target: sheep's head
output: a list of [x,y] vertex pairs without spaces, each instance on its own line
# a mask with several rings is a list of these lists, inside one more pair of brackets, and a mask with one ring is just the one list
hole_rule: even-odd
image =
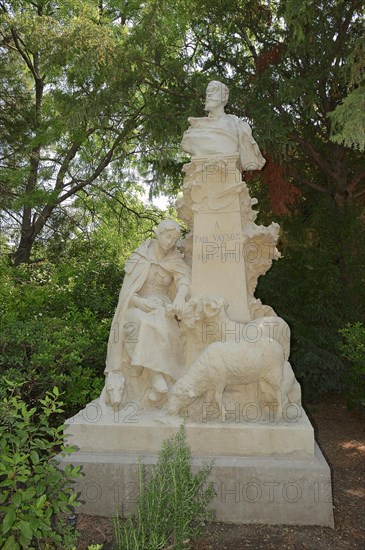
[[189,328],[193,327],[195,323],[201,321],[212,318],[219,314],[222,310],[227,311],[228,303],[224,297],[217,295],[205,295],[201,294],[192,298],[187,302],[184,313],[182,317],[182,321],[185,326]]
[[121,404],[122,399],[125,386],[125,379],[123,375],[119,372],[111,372],[107,374],[105,385],[108,403],[113,407],[115,407]]
[[193,389],[186,386],[182,380],[176,382],[172,389],[168,402],[168,410],[169,414],[174,415],[178,414],[180,411],[190,405],[198,395],[196,393]]

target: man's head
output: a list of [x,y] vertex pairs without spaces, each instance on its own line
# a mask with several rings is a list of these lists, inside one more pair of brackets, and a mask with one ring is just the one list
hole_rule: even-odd
[[228,101],[229,93],[228,87],[224,84],[218,81],[210,81],[207,87],[206,94],[205,110],[209,111],[217,107],[226,105]]

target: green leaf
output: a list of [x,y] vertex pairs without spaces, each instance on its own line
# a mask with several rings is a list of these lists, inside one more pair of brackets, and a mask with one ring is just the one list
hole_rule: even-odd
[[8,463],[12,464],[14,463],[14,459],[11,457],[6,455],[2,455],[1,457],[1,461],[2,460]]
[[33,531],[36,531],[39,527],[39,520],[37,518],[33,517],[32,516],[29,520],[29,524]]
[[23,500],[26,502],[30,501],[36,494],[36,489],[34,488],[27,488],[24,492],[22,496]]
[[19,544],[16,541],[14,535],[11,535],[6,541],[2,549],[3,550],[19,550],[20,548]]
[[45,494],[40,497],[39,498],[36,504],[36,508],[39,509],[43,508],[46,502],[46,500],[47,498]]
[[30,542],[32,539],[33,535],[33,531],[28,522],[24,521],[25,520],[20,520],[17,525],[21,533],[20,538],[21,543],[26,547]]
[[3,523],[3,532],[4,534],[8,532],[10,530],[14,523],[16,518],[16,514],[15,510],[11,509],[9,509],[4,518]]
[[48,447],[48,443],[45,441],[39,438],[35,438],[33,441],[37,446],[40,449],[46,449]]
[[32,459],[33,464],[38,464],[40,459],[38,453],[36,451],[32,450],[30,453],[31,461]]
[[15,506],[19,507],[22,501],[22,498],[21,493],[17,492],[19,493],[15,493],[12,498],[12,501]]

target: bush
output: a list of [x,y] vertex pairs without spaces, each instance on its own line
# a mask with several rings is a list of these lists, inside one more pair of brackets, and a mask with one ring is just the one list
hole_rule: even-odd
[[340,344],[339,349],[343,356],[348,362],[348,369],[345,382],[347,390],[346,396],[349,407],[365,406],[365,328],[363,324],[359,322],[352,325],[350,323],[344,328],[339,331],[343,338],[343,342]]
[[60,471],[53,456],[58,451],[69,455],[74,449],[63,445],[63,425],[56,428],[50,427],[50,418],[63,412],[62,403],[59,399],[59,390],[55,387],[41,400],[39,410],[35,407],[29,408],[18,395],[15,384],[9,383],[11,394],[0,402],[1,425],[0,430],[0,520],[2,524],[0,535],[0,545],[3,550],[18,550],[22,548],[37,548],[43,550],[50,548],[71,548],[75,543],[75,535],[65,523],[57,519],[57,514],[68,513],[74,507],[79,505],[72,487],[73,480],[79,476],[80,467],[67,466],[64,472]]
[[194,475],[191,471],[191,452],[186,442],[186,432],[183,424],[175,436],[164,442],[151,478],[147,481],[143,467],[140,462],[138,467],[139,487],[136,516],[129,517],[123,525],[117,518],[115,522],[115,531],[118,550],[152,550],[163,549],[168,545],[176,550],[183,548],[191,548],[191,541],[202,534],[203,522],[213,517],[213,512],[206,509],[208,505],[215,495],[213,483],[205,484],[212,468],[212,464],[204,466],[200,472]]
[[15,382],[26,381],[21,390],[23,399],[31,405],[45,396],[46,391],[57,385],[64,394],[66,414],[71,416],[87,403],[99,396],[103,385],[103,374],[109,329],[122,278],[121,268],[110,264],[106,265],[94,258],[77,263],[76,259],[69,259],[60,265],[47,262],[14,268],[4,265],[0,265],[0,321],[2,328],[0,336],[0,369],[5,376]]

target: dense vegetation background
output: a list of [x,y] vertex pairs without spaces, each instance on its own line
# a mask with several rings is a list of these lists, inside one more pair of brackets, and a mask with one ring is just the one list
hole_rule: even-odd
[[178,146],[190,115],[203,115],[205,86],[213,77],[224,81],[232,91],[227,111],[248,119],[267,162],[263,172],[248,175],[251,194],[259,199],[260,223],[280,222],[281,230],[280,250],[283,256],[260,282],[257,294],[292,326],[292,364],[303,387],[305,399],[315,399],[327,391],[346,392],[355,404],[364,402],[364,330],[360,323],[365,320],[365,87],[364,2],[357,0],[275,0],[213,0],[196,3],[188,0],[128,1],[64,0],[0,1],[0,166],[1,244],[0,285],[1,302],[0,369],[5,378],[24,383],[18,390],[30,405],[56,384],[64,392],[65,416],[72,414],[101,391],[108,333],[122,280],[124,261],[135,247],[150,235],[159,218],[170,215],[141,201],[142,181],[152,197],[163,193],[173,200],[181,187],[184,158]]

